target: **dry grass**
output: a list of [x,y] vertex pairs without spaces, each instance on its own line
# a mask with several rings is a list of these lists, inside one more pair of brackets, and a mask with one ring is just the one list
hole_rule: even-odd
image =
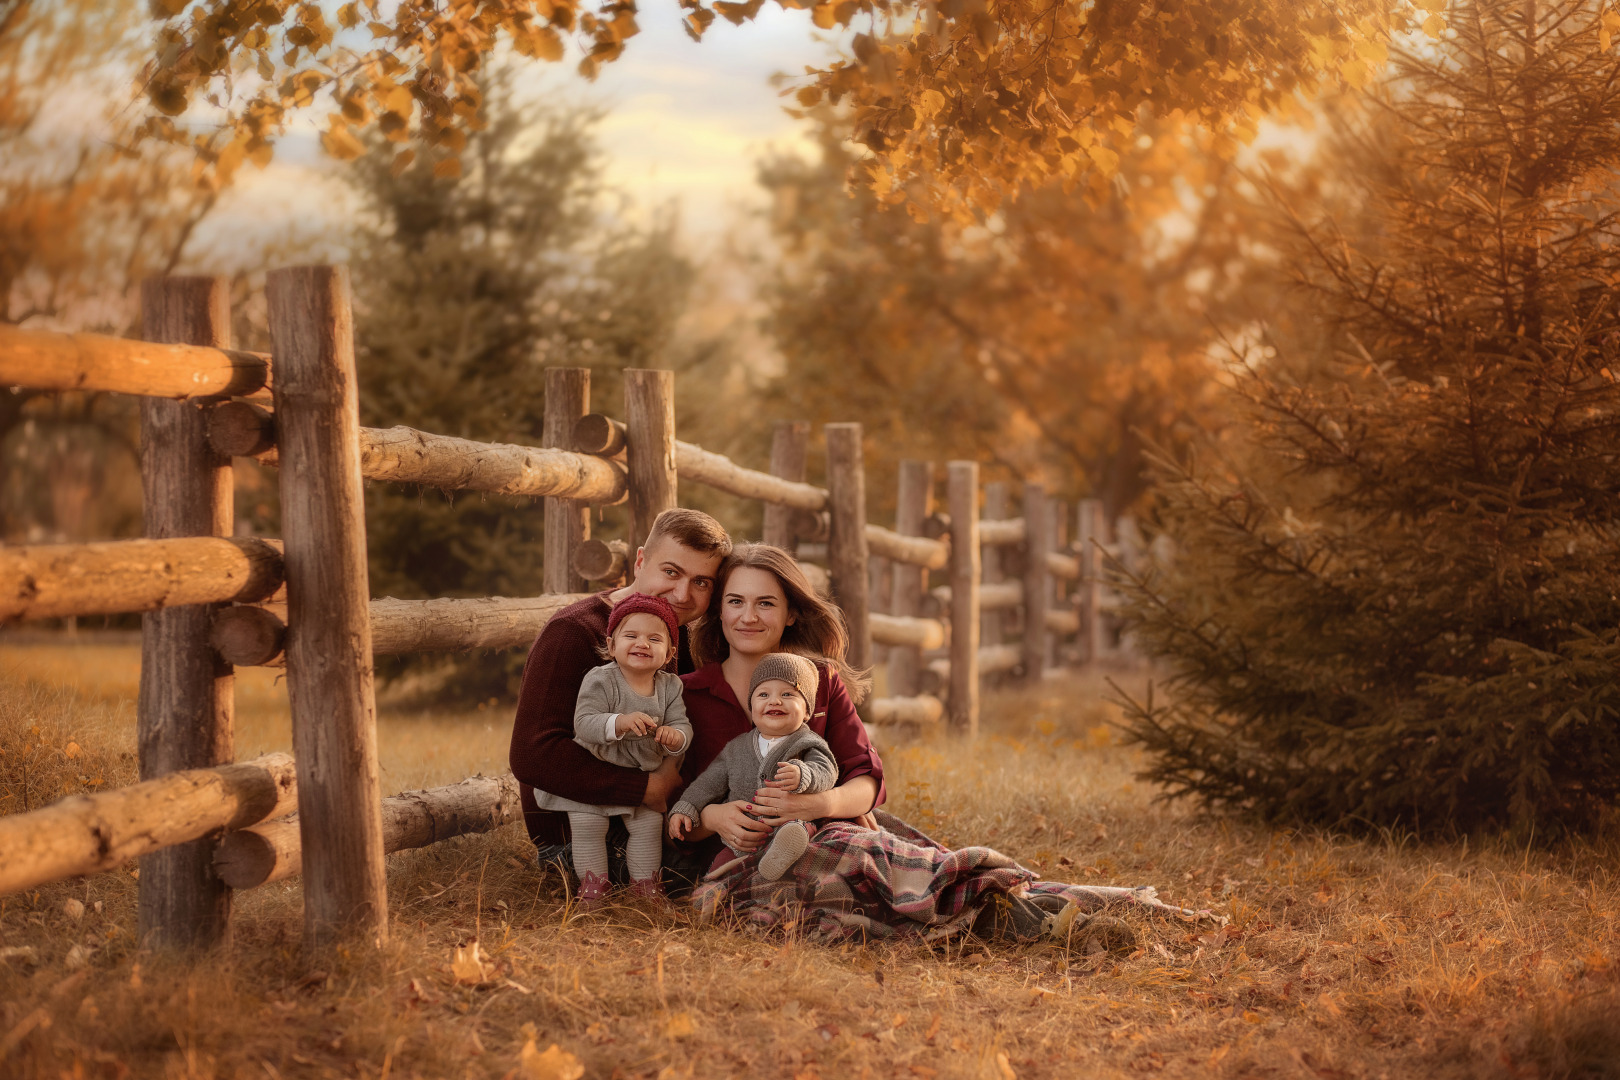
[[[556,880],[533,873],[516,829],[392,858],[393,943],[309,963],[299,953],[297,884],[269,887],[239,897],[239,938],[227,952],[195,964],[139,951],[132,937],[134,882],[125,872],[61,884],[0,902],[0,950],[32,949],[0,965],[0,1076],[61,1077],[551,1077],[527,1043],[577,1056],[590,1076],[1054,1077],[1076,1075],[1561,1077],[1620,1075],[1620,1008],[1616,994],[1617,853],[1611,840],[1545,852],[1282,832],[1159,806],[1132,778],[1133,753],[1110,742],[1099,684],[1075,681],[988,701],[996,719],[974,747],[947,738],[886,747],[892,809],[953,843],[990,842],[1056,878],[1159,886],[1168,898],[1215,906],[1233,919],[1225,932],[1132,915],[1145,947],[1121,962],[1073,959],[1051,948],[820,947],[785,937],[761,938],[627,905],[584,917],[571,910]],[[35,783],[73,786],[93,763],[109,784],[127,781],[134,675],[130,647],[0,646],[0,796],[19,794],[12,761],[33,746]],[[440,716],[384,715],[381,741],[393,788],[440,782],[505,761],[504,711]],[[285,745],[285,710],[263,672],[243,676],[243,749]],[[478,986],[454,981],[451,951],[478,938],[491,966]],[[77,919],[65,910],[70,898],[88,905]]]

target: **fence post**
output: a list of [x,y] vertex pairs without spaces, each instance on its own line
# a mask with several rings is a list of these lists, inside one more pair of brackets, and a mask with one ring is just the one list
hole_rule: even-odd
[[[138,772],[143,782],[178,771],[227,764],[234,759],[234,673],[208,644],[214,616],[225,604],[177,606],[144,614],[137,718]],[[194,403],[142,397],[140,405],[144,535],[152,539],[233,534],[233,484],[230,458],[215,454],[208,441],[206,412]],[[142,856],[138,889],[138,941],[164,947],[205,947],[226,941],[230,931],[231,891],[213,874],[213,836]],[[145,339],[155,342],[229,348],[231,332],[229,284],[225,278],[179,277],[148,280],[141,287]]]
[[828,559],[834,597],[844,615],[850,636],[849,662],[855,668],[867,668],[873,662],[869,623],[868,547],[865,532],[865,492],[861,426],[858,422],[825,424],[830,521]]
[[[997,481],[985,484],[983,515],[984,520],[1004,520],[1008,517],[1009,495],[1007,483]],[[1002,545],[992,545],[981,552],[981,581],[988,583],[998,583],[1005,580],[1004,551]],[[988,645],[998,645],[1003,642],[1006,622],[1006,612],[999,610],[984,612],[981,621],[981,643]]]
[[298,782],[307,947],[322,947],[342,935],[386,940],[388,925],[378,764],[364,508],[358,444],[358,405],[348,273],[345,267],[306,266],[271,271],[266,286],[275,372],[272,387],[277,419],[288,610],[285,654]]
[[1081,663],[1094,664],[1100,660],[1104,651],[1103,644],[1101,598],[1101,579],[1102,553],[1099,545],[1106,542],[1106,528],[1102,501],[1095,499],[1084,499],[1079,502],[1077,523],[1080,569],[1079,592]]
[[625,369],[624,382],[630,521],[629,543],[632,554],[644,544],[653,521],[660,512],[677,506],[677,483],[675,449],[674,374],[671,370]]
[[1027,682],[1040,682],[1044,671],[1048,633],[1045,621],[1049,592],[1049,572],[1045,556],[1049,552],[1052,532],[1049,520],[1047,496],[1041,483],[1028,482],[1024,485],[1023,514],[1026,524],[1025,539],[1025,573],[1023,595],[1023,653],[1024,677]]
[[948,464],[948,510],[951,521],[951,630],[948,714],[951,724],[958,730],[976,736],[979,717],[979,686],[978,653],[980,621],[979,591],[981,560],[978,533],[978,463],[970,461],[953,461]]
[[[913,536],[922,534],[925,521],[932,510],[933,465],[929,462],[902,460],[899,464],[896,515],[896,531],[902,535]],[[891,612],[901,616],[917,616],[926,587],[928,570],[896,562],[892,568]],[[889,694],[902,697],[916,696],[920,691],[921,654],[917,647],[890,647],[888,661]]]
[[[769,470],[772,475],[798,482],[805,480],[808,453],[809,427],[808,421],[775,421]],[[795,551],[797,539],[795,527],[796,511],[791,508],[771,503],[765,503],[762,536],[763,542],[791,552]]]
[[[545,513],[543,587],[546,593],[576,593],[584,591],[585,581],[573,568],[573,552],[590,534],[589,505],[583,502],[547,496],[544,501]],[[542,446],[573,450],[572,433],[575,422],[589,412],[590,368],[547,368],[546,377]]]

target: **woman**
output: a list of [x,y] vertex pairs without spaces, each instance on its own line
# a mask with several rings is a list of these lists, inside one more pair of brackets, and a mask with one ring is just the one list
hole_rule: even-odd
[[824,821],[790,874],[775,882],[758,875],[756,854],[719,868],[693,894],[693,903],[707,915],[724,908],[755,923],[769,926],[791,918],[820,940],[945,934],[967,929],[1026,940],[1048,933],[1070,934],[1087,925],[1089,940],[1116,947],[1131,935],[1118,921],[1075,918],[1115,900],[1132,900],[1161,908],[1150,890],[1046,884],[999,852],[981,846],[949,851],[876,807],[884,800],[883,768],[854,707],[871,688],[866,673],[852,670],[845,658],[849,638],[839,609],[817,596],[795,559],[780,548],[761,544],[740,546],[721,564],[708,613],[690,638],[697,670],[683,677],[687,710],[696,734],[681,771],[687,783],[703,770],[730,739],[751,729],[743,702],[755,665],[769,652],[793,651],[817,660],[823,679],[809,725],[829,743],[840,766],[839,786],[822,794],[796,794],[761,788],[751,799],[707,806],[692,839],[718,837],[736,851],[756,853],[775,826],[792,819]]
[[816,594],[794,558],[781,549],[761,544],[738,547],[720,568],[708,613],[691,634],[691,649],[697,670],[683,677],[686,708],[695,728],[694,741],[682,765],[682,782],[692,781],[731,739],[752,729],[743,705],[754,668],[765,655],[783,650],[814,658],[822,676],[808,726],[829,743],[841,771],[838,786],[821,794],[800,794],[762,788],[753,799],[707,806],[694,839],[717,835],[738,852],[754,852],[774,828],[786,820],[864,819],[868,828],[876,826],[869,812],[884,799],[882,765],[854,708],[870,689],[870,680],[845,662],[848,638],[840,611]]

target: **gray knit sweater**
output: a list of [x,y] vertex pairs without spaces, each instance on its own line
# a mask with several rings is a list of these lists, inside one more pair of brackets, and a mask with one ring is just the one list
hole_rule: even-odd
[[686,789],[681,799],[670,810],[671,814],[683,814],[698,823],[702,808],[717,801],[749,799],[775,775],[777,764],[794,760],[801,768],[800,793],[817,793],[829,790],[836,785],[839,775],[837,762],[826,742],[806,725],[784,737],[773,746],[768,756],[760,755],[756,730],[751,730],[731,739],[714,760]]
[[[631,688],[616,663],[610,662],[589,671],[584,678],[577,699],[574,725],[576,742],[601,760],[625,767],[654,771],[667,757],[689,748],[693,735],[693,728],[685,710],[680,677],[662,669],[655,673],[654,692],[651,697],[641,695]],[[657,742],[653,733],[642,736],[625,736],[611,741],[607,736],[607,722],[617,714],[642,712],[661,720],[661,726],[671,727],[682,734],[684,741],[676,751],[667,751]]]

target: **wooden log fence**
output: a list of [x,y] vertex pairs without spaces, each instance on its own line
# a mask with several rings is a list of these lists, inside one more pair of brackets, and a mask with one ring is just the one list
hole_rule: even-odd
[[[492,831],[521,817],[517,781],[509,775],[501,777],[474,777],[438,788],[404,793],[382,800],[383,847],[387,853],[423,847],[457,836]],[[219,878],[232,889],[249,889],[300,874],[302,867],[302,852],[298,814],[225,833],[213,854],[213,864]]]
[[[168,279],[147,286],[148,330],[174,344],[0,328],[0,382],[43,389],[120,392],[143,397],[143,468],[148,473],[147,540],[0,548],[0,621],[133,612],[159,613],[144,627],[142,717],[178,708],[186,722],[143,726],[140,784],[0,818],[0,895],[143,858],[140,926],[145,943],[202,946],[227,938],[231,891],[302,874],[308,943],[387,937],[385,854],[504,826],[518,817],[514,779],[482,777],[385,799],[379,796],[371,658],[391,653],[527,647],[586,584],[624,581],[654,516],[675,503],[679,480],[765,502],[765,540],[798,552],[813,585],[843,606],[857,665],[884,648],[891,689],[862,707],[869,724],[977,731],[981,680],[1011,673],[1038,680],[1065,651],[1047,642],[1074,637],[1073,653],[1090,662],[1115,655],[1103,561],[1115,553],[1099,503],[1080,503],[1072,545],[1065,542],[1066,509],[1036,484],[1024,485],[1021,517],[1006,517],[1007,500],[992,489],[981,520],[979,465],[968,460],[947,463],[941,512],[933,508],[935,473],[929,462],[902,462],[894,529],[869,521],[860,425],[827,425],[827,488],[806,482],[810,428],[799,420],[776,425],[767,472],[676,439],[672,373],[625,371],[624,422],[591,411],[587,370],[551,369],[541,446],[484,443],[409,429],[359,427],[346,271],[321,266],[275,271],[268,281],[272,356],[229,349],[224,285],[215,279]],[[545,593],[537,597],[406,600],[369,598],[361,485],[368,480],[544,498],[546,518]],[[230,765],[231,673],[235,666],[286,667],[296,752]],[[229,537],[229,457],[278,465],[285,541]],[[589,506],[629,502],[630,526],[625,539],[591,538]],[[178,706],[144,682],[184,652],[193,671]]]
[[223,829],[239,829],[292,811],[297,801],[296,770],[291,756],[278,753],[241,763],[177,772],[104,793],[71,796],[29,813],[0,816],[0,895],[23,891],[61,878],[113,869],[127,861],[170,846],[196,840]]

